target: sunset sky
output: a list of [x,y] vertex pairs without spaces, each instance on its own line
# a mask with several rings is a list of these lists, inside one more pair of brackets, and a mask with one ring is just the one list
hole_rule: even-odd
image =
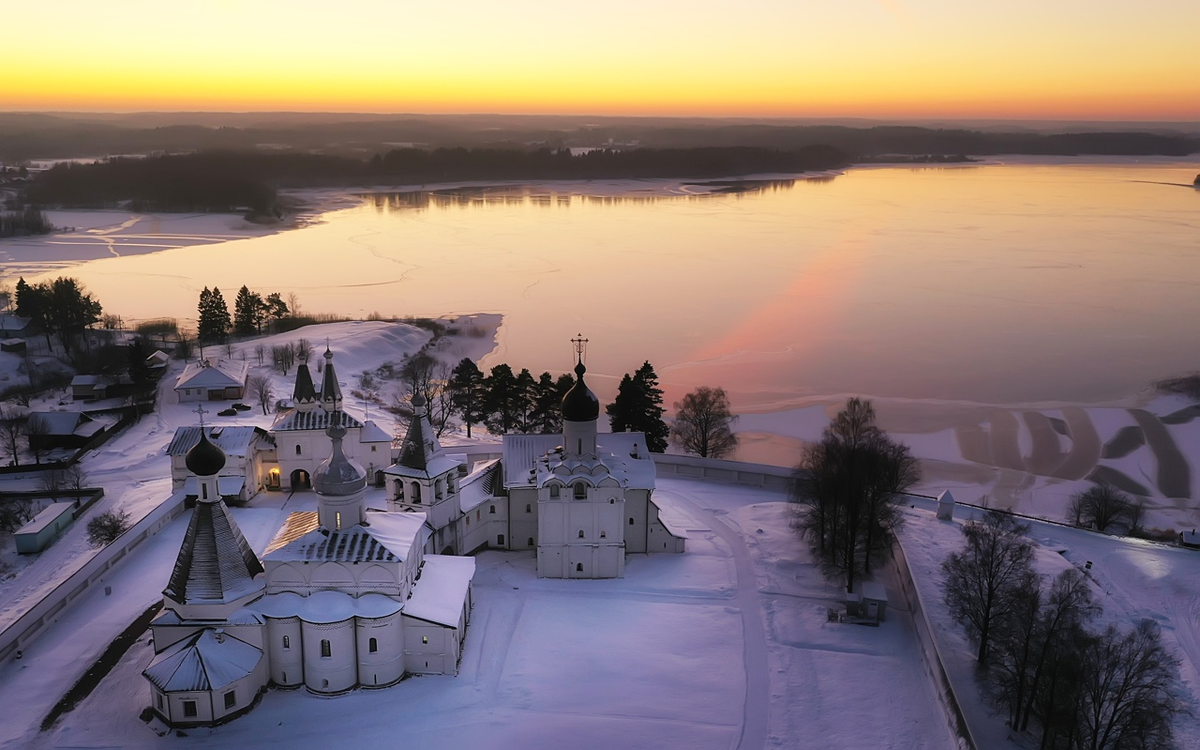
[[6,35],[0,50],[0,110],[141,111],[154,110],[558,113],[831,117],[1200,120],[1200,65],[1197,61],[1198,0],[815,0],[611,0],[607,2],[367,0],[350,3],[254,0],[48,0],[13,4],[3,12]]

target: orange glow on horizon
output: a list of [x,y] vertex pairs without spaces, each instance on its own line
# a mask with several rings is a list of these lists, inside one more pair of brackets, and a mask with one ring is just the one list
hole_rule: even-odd
[[1065,7],[1026,0],[1013,0],[1002,7],[961,7],[946,0],[858,0],[833,7],[782,0],[747,0],[735,15],[726,5],[664,0],[651,4],[612,0],[602,9],[565,7],[540,0],[515,0],[507,5],[464,0],[452,9],[363,0],[351,11],[335,13],[313,0],[285,4],[224,0],[167,7],[144,0],[122,0],[101,4],[64,0],[51,27],[30,4],[9,9],[10,27],[44,31],[11,37],[0,51],[0,80],[0,110],[141,111],[149,110],[494,113],[697,116],[1200,120],[1200,77],[1194,76],[1194,29],[1200,28],[1200,4],[1185,0],[1146,0],[1138,10],[1115,0]]

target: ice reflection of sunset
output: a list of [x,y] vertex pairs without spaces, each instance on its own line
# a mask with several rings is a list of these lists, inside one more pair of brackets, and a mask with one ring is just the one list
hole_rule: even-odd
[[[671,368],[672,379],[696,385],[711,381],[714,369],[722,369],[735,360],[742,369],[751,363],[764,364],[772,360],[815,357],[819,355],[823,343],[838,336],[837,332],[844,316],[855,300],[855,293],[862,275],[865,233],[856,230],[852,236],[808,259],[803,264],[787,287],[775,292],[761,289],[766,298],[725,332],[713,331],[717,338],[701,346],[683,362]],[[749,372],[739,379],[746,382]],[[767,373],[769,368],[761,368],[760,372]]]

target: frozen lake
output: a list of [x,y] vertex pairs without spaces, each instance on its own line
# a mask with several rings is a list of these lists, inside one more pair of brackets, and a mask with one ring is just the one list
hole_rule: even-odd
[[698,384],[723,385],[739,411],[776,411],[857,393],[896,405],[1103,403],[1128,397],[1155,379],[1200,367],[1200,191],[1189,188],[1200,162],[1034,163],[1011,163],[928,168],[866,168],[823,179],[778,182],[758,191],[700,195],[706,188],[666,182],[576,183],[381,196],[324,215],[322,224],[278,234],[186,247],[123,252],[119,241],[105,245],[102,258],[53,270],[80,277],[106,308],[128,320],[169,315],[194,319],[199,288],[218,285],[230,302],[242,283],[261,293],[295,291],[307,311],[406,316],[472,312],[503,313],[500,346],[485,362],[561,372],[571,365],[570,337],[579,332],[590,338],[589,377],[602,399],[610,397],[620,376],[650,359],[666,386],[668,404]]

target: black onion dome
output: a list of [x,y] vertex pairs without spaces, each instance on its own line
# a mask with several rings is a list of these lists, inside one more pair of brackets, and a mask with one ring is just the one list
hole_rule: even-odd
[[577,422],[590,421],[598,419],[600,407],[597,397],[587,386],[583,378],[586,368],[580,362],[575,369],[577,377],[574,385],[563,398],[561,404],[562,415],[564,420]]
[[222,449],[210,441],[205,430],[202,427],[200,441],[187,452],[185,459],[185,463],[189,471],[198,476],[214,476],[223,468],[226,462],[226,455]]

